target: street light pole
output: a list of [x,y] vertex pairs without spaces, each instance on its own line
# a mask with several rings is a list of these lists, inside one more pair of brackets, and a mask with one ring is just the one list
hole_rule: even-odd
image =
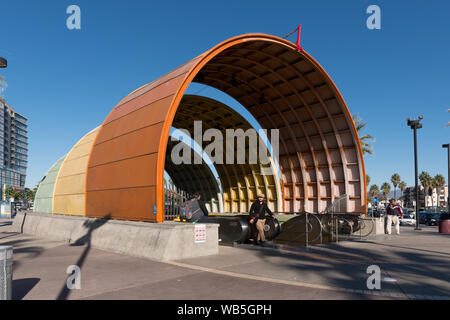
[[418,129],[422,128],[422,124],[420,122],[423,118],[423,116],[419,116],[418,120],[411,120],[409,117],[407,120],[408,127],[409,125],[413,131],[414,135],[414,147],[415,169],[415,181],[416,203],[416,225],[415,230],[421,230],[419,224],[420,223],[419,218],[419,211],[420,203],[419,194],[420,194],[418,186],[418,165],[417,144],[417,129]]
[[450,144],[443,144],[442,146],[443,148],[447,148],[448,154],[448,174],[447,181],[448,189],[447,206],[447,212],[450,213],[450,177]]

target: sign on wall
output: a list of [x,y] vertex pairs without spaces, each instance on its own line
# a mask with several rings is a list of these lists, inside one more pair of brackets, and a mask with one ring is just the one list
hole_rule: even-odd
[[194,235],[194,242],[197,243],[202,243],[206,242],[206,225],[204,224],[195,224]]

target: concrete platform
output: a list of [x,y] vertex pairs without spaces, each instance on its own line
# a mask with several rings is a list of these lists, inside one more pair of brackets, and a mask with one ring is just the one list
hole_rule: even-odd
[[205,224],[206,230],[206,238],[203,242],[196,241],[194,236],[196,225],[189,223],[168,222],[159,224],[153,223],[125,221],[102,219],[93,219],[82,217],[25,212],[17,214],[13,221],[12,231],[26,234],[49,240],[60,241],[75,245],[86,245],[103,250],[162,261],[213,255],[218,253],[218,224]]

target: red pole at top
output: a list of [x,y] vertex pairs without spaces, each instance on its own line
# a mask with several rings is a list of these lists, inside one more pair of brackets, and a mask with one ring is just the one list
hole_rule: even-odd
[[301,23],[298,27],[298,31],[297,44],[297,51],[302,52],[303,50],[303,49],[300,45],[301,29],[301,25],[302,27]]

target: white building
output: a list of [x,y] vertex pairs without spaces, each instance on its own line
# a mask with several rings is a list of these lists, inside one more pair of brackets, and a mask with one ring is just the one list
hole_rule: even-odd
[[427,207],[445,207],[447,206],[448,192],[448,186],[449,185],[438,188],[433,188],[431,196],[426,195],[426,201]]

